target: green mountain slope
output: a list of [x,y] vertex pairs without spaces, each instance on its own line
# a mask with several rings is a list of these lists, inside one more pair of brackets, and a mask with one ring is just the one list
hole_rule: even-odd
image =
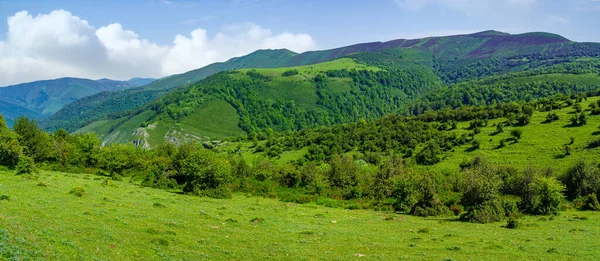
[[[62,108],[67,104],[72,102],[77,99],[105,91],[110,91],[130,88],[149,83],[155,79],[144,79],[138,78],[127,81],[118,81],[106,79],[94,80],[75,78],[59,78],[61,79],[39,81],[9,86],[0,88],[0,101],[13,105],[11,107],[17,107],[33,111],[41,115],[49,115],[54,113]],[[7,115],[20,115],[17,109],[13,109],[5,106],[0,110],[0,114]],[[30,113],[26,113],[27,116],[34,116]]]
[[[272,130],[291,130],[376,118],[405,109],[412,100],[430,91],[434,94],[447,93],[457,103],[458,98],[452,93],[461,93],[467,89],[485,103],[463,102],[469,105],[489,104],[495,100],[480,97],[484,90],[478,90],[473,86],[481,86],[488,91],[502,89],[499,85],[488,88],[490,84],[476,79],[492,79],[521,72],[525,78],[522,84],[533,84],[538,89],[546,87],[541,81],[548,83],[561,79],[561,74],[588,73],[590,77],[582,81],[579,87],[570,86],[565,80],[554,91],[530,93],[530,97],[495,97],[496,102],[546,97],[554,94],[586,91],[595,88],[593,75],[600,52],[600,45],[591,43],[576,43],[557,35],[545,33],[532,33],[513,35],[492,31],[488,31],[475,34],[360,44],[331,50],[311,52],[295,55],[291,54],[277,62],[272,62],[267,66],[283,66],[327,60],[345,56],[349,58],[309,66],[276,69],[238,70],[233,73],[219,74],[197,83],[177,90],[151,104],[126,113],[118,113],[104,119],[103,124],[95,123],[91,124],[103,130],[98,132],[110,142],[125,142],[134,139],[135,125],[151,124],[143,133],[153,145],[167,140],[184,140],[228,137],[236,133],[259,133]],[[214,104],[225,112],[235,110],[238,118],[231,116],[222,124],[215,121],[203,122],[200,118],[205,119]],[[292,68],[299,70],[297,75],[283,76],[283,72]],[[430,105],[421,101],[422,108],[411,108],[417,115]],[[207,103],[215,100],[226,101],[230,107],[220,103]],[[515,93],[529,93],[513,86]],[[437,93],[437,88],[445,84],[452,86],[443,88]],[[467,82],[466,86],[451,84],[456,82]],[[547,76],[528,79],[535,74]],[[221,134],[213,130],[224,129]],[[140,117],[143,111],[147,118]],[[527,90],[528,86],[517,86]],[[175,75],[172,79],[182,80]],[[129,126],[127,130],[119,126]],[[373,73],[368,70],[381,72]],[[458,103],[463,104],[462,98]]]
[[166,140],[180,142],[192,140],[208,140],[240,135],[247,133],[258,134],[265,131],[299,130],[305,128],[367,119],[372,120],[400,109],[403,104],[418,94],[441,86],[441,82],[432,69],[422,68],[398,69],[392,72],[366,65],[362,65],[349,58],[346,58],[320,64],[290,68],[240,70],[216,74],[187,88],[178,89],[139,109],[121,117],[113,117],[101,123],[97,122],[79,131],[96,131],[108,142],[126,142],[136,139],[145,140],[150,146],[162,143]]

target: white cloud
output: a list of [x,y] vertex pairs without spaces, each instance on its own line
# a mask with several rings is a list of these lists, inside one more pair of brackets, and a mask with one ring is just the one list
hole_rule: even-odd
[[247,54],[258,49],[270,49],[285,48],[298,52],[314,49],[316,45],[312,37],[306,34],[276,33],[252,23],[224,26],[220,32],[211,37],[206,30],[199,28],[192,31],[189,36],[177,35],[171,45],[159,45],[142,38],[133,31],[124,29],[122,25],[117,23],[103,26],[97,29],[86,21],[63,10],[57,10],[47,14],[41,14],[34,17],[26,11],[19,12],[8,18],[8,33],[5,41],[0,41],[0,86],[43,79],[71,76],[76,77],[125,79],[133,77],[160,77],[183,72],[202,67],[215,62],[224,61],[233,57]]

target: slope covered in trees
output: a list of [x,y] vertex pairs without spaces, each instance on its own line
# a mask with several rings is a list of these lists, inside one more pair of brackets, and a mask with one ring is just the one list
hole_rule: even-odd
[[527,70],[533,68],[572,61],[578,57],[596,57],[600,52],[600,45],[591,43],[576,43],[557,35],[542,33],[533,33],[514,35],[491,31],[473,34],[408,40],[395,40],[387,42],[377,42],[360,44],[334,49],[296,54],[286,50],[263,50],[222,63],[218,63],[183,74],[165,78],[138,89],[121,92],[103,93],[75,103],[60,111],[43,126],[47,129],[52,130],[63,128],[72,131],[111,114],[117,115],[143,105],[164,94],[170,89],[188,84],[192,84],[208,76],[221,71],[245,68],[266,68],[289,67],[320,63],[348,56],[362,63],[383,68],[405,68],[415,66],[419,68],[432,68],[441,79],[448,83],[454,83],[477,78]]

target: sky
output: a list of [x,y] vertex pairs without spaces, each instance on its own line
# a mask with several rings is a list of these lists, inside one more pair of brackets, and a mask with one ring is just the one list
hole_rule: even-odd
[[542,31],[560,34],[574,41],[587,42],[600,42],[600,0],[286,0],[131,0],[125,1],[105,0],[0,0],[0,45],[0,86],[63,77],[76,77],[96,79],[105,78],[124,80],[136,77],[157,78],[188,71],[250,53],[258,49],[275,49],[286,48],[296,52],[334,48],[358,43],[471,33],[491,29],[511,33]]

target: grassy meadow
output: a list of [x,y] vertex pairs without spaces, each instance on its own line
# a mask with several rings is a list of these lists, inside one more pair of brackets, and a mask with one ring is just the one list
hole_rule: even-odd
[[[234,198],[222,200],[191,196],[139,186],[130,182],[121,182],[87,174],[72,174],[42,171],[36,179],[27,178],[5,171],[0,174],[0,260],[200,260],[204,259],[239,260],[273,259],[282,260],[345,260],[359,258],[371,260],[593,260],[600,255],[597,238],[600,233],[600,213],[567,210],[556,216],[526,216],[520,219],[522,226],[517,229],[507,229],[504,222],[481,224],[457,222],[451,218],[423,218],[389,212],[332,208],[312,204],[295,204],[234,193]],[[72,192],[77,186],[85,191],[81,197]]]

